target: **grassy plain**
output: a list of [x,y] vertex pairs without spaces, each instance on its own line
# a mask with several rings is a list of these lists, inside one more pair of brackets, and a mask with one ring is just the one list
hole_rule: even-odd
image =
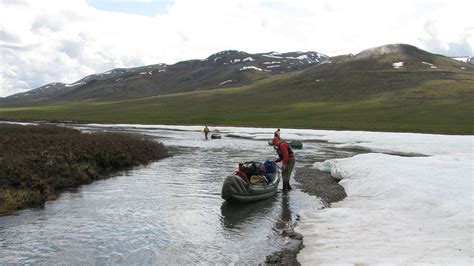
[[[393,80],[384,79],[370,84],[365,84],[361,81],[367,73],[354,72],[336,80],[329,80],[322,77],[315,78],[310,86],[307,81],[300,81],[289,75],[284,82],[278,82],[278,87],[272,86],[271,79],[252,86],[164,95],[131,100],[114,101],[62,102],[55,102],[37,106],[11,107],[0,107],[0,118],[11,120],[63,120],[83,122],[108,123],[181,124],[237,125],[244,126],[303,128],[322,129],[390,131],[459,134],[472,134],[474,107],[473,95],[474,87],[474,77],[466,75],[460,79],[441,78],[435,79],[428,77],[414,86],[404,87],[410,78],[418,80],[431,73],[393,73]],[[397,83],[401,76],[404,81]]]

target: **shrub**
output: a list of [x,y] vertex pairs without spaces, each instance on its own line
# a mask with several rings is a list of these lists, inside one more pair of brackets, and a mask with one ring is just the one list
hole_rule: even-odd
[[109,133],[85,133],[69,128],[45,125],[31,126],[0,124],[0,213],[30,206],[43,204],[47,200],[56,198],[58,193],[64,189],[74,187],[104,178],[117,171],[151,162],[168,156],[166,148],[161,144],[143,136],[127,134]]

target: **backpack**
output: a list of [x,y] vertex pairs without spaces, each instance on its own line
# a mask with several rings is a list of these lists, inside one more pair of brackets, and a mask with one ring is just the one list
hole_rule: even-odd
[[264,165],[265,169],[266,174],[267,173],[270,173],[271,174],[275,172],[275,165],[273,161],[267,160],[266,160],[263,165]]
[[253,175],[259,175],[260,173],[259,169],[260,165],[259,163],[255,162],[246,162],[242,164],[241,172],[242,171],[247,175],[245,176],[250,177]]

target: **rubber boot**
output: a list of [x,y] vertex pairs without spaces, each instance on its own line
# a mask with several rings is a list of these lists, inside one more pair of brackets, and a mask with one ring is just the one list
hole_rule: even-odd
[[284,181],[283,184],[283,189],[284,191],[291,190],[292,188],[289,183],[289,181]]

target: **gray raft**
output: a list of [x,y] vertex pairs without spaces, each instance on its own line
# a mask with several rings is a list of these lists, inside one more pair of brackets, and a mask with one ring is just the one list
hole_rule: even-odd
[[251,184],[244,180],[240,177],[233,174],[226,177],[223,184],[221,196],[227,201],[236,202],[249,202],[263,200],[271,197],[275,195],[277,191],[278,185],[280,181],[280,174],[277,167],[275,167],[275,173],[273,173],[274,178],[272,182],[268,184]]
[[212,134],[211,137],[211,139],[220,139],[223,137],[219,134]]

